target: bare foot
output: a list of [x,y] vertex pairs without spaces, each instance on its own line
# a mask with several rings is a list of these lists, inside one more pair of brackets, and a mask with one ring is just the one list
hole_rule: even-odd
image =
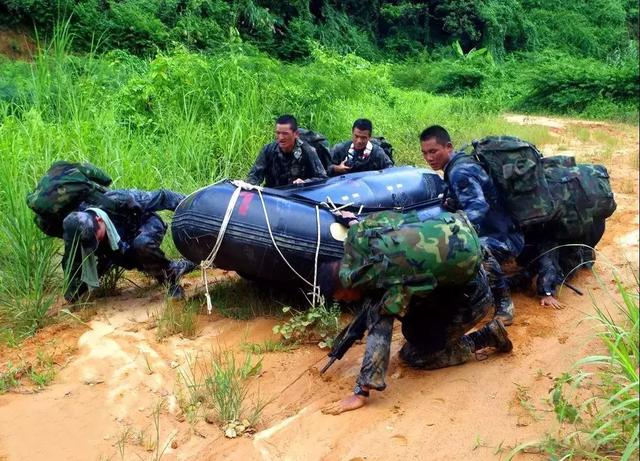
[[344,412],[349,411],[355,410],[362,407],[366,404],[367,398],[363,396],[353,394],[347,397],[346,397],[339,401],[330,404],[326,406],[321,410],[323,414],[339,415]]

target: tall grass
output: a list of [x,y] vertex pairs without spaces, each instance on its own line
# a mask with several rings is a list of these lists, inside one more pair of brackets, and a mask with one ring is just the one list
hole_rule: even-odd
[[551,434],[543,441],[530,443],[517,447],[511,455],[533,446],[541,450],[553,459],[636,460],[639,454],[639,385],[639,336],[640,320],[638,308],[638,280],[633,288],[627,288],[616,278],[617,291],[621,300],[614,302],[617,312],[613,315],[595,303],[595,314],[592,318],[599,326],[598,337],[607,353],[585,357],[576,363],[576,369],[557,378],[551,396],[551,402],[561,427],[557,434]]
[[180,399],[182,409],[191,420],[196,420],[204,411],[213,410],[217,422],[224,424],[248,420],[251,426],[256,426],[265,403],[256,400],[251,404],[247,403],[248,389],[248,380],[261,372],[262,358],[255,361],[252,354],[247,352],[242,359],[235,352],[228,350],[210,351],[210,353],[198,355],[194,358],[186,356],[186,367],[180,371],[181,383],[187,393]]
[[93,52],[80,57],[69,52],[73,38],[65,23],[55,30],[52,42],[42,43],[33,63],[2,61],[0,73],[14,81],[9,98],[0,93],[0,156],[4,162],[0,174],[0,276],[0,329],[22,338],[43,324],[45,311],[54,302],[60,277],[56,255],[61,243],[40,235],[23,200],[52,161],[59,159],[90,161],[107,170],[114,178],[114,187],[150,189],[164,187],[187,193],[224,177],[245,177],[261,146],[272,139],[273,119],[281,113],[295,113],[302,125],[323,132],[333,143],[349,137],[352,120],[363,116],[373,119],[375,134],[386,136],[394,145],[398,164],[423,165],[417,140],[418,133],[428,124],[437,123],[447,126],[459,144],[481,135],[511,133],[540,144],[547,135],[536,128],[512,126],[501,119],[494,104],[472,97],[440,97],[416,90],[410,91],[392,86],[388,64],[374,64],[355,56],[340,57],[315,49],[308,65],[283,64],[262,54],[243,55],[239,50],[206,56],[178,48],[145,60],[117,50],[100,55]]

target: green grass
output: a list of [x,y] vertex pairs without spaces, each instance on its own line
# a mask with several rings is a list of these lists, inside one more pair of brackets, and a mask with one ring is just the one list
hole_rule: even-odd
[[323,303],[319,304],[302,311],[295,311],[288,307],[283,308],[283,312],[287,313],[291,312],[291,316],[285,323],[273,326],[273,333],[281,335],[285,343],[289,344],[306,343],[316,343],[321,347],[331,347],[335,338],[340,330],[340,320],[341,310],[339,305],[335,303],[328,307]]
[[518,452],[535,447],[553,459],[634,460],[638,458],[639,450],[639,363],[639,340],[638,281],[631,287],[626,286],[616,277],[618,299],[614,302],[617,312],[613,315],[594,301],[595,314],[592,318],[599,326],[598,337],[606,353],[586,357],[577,362],[575,369],[556,378],[551,394],[551,403],[560,426],[557,433],[547,435],[544,440],[520,445],[510,455],[509,460]]
[[254,354],[261,354],[283,352],[288,352],[297,349],[298,346],[295,344],[289,344],[282,341],[275,341],[268,339],[262,342],[258,343],[246,343],[246,342],[241,345],[242,350]]
[[[13,83],[11,97],[0,96],[0,152],[4,163],[0,175],[0,285],[0,338],[15,344],[47,323],[46,312],[61,294],[62,276],[59,267],[61,242],[43,236],[33,223],[31,211],[25,206],[25,197],[54,159],[88,160],[105,169],[114,179],[113,187],[151,189],[163,187],[187,193],[225,177],[244,178],[262,146],[273,139],[273,118],[282,113],[295,113],[301,125],[324,133],[332,143],[349,138],[352,121],[362,116],[373,119],[375,135],[384,135],[395,147],[396,163],[424,166],[417,137],[426,125],[437,123],[449,128],[457,145],[491,134],[512,134],[541,145],[550,139],[547,128],[514,125],[505,121],[499,113],[505,105],[480,93],[461,96],[434,95],[420,90],[395,87],[391,75],[394,64],[372,63],[354,55],[340,56],[315,47],[307,64],[285,64],[260,53],[245,54],[236,48],[207,56],[178,47],[145,59],[116,50],[100,55],[95,52],[79,55],[69,52],[73,38],[66,23],[56,27],[52,40],[41,45],[32,63],[1,60],[0,75]],[[243,282],[225,282],[213,287],[214,304],[226,315],[244,319],[265,313],[274,315],[273,304],[300,306],[304,304],[279,298]],[[163,246],[171,256],[178,256],[168,235]]]
[[161,340],[179,333],[182,337],[191,339],[196,337],[198,333],[198,315],[201,305],[197,300],[190,300],[185,303],[165,300],[164,308],[157,318],[157,328],[156,337]]
[[218,423],[222,425],[248,420],[250,426],[254,426],[258,423],[262,410],[266,404],[256,396],[254,402],[248,403],[248,390],[249,379],[259,374],[262,366],[262,359],[254,360],[254,356],[250,353],[239,355],[232,351],[226,350],[212,351],[208,353],[198,355],[194,357],[186,356],[186,367],[179,372],[184,392],[179,400],[182,410],[190,421],[195,421],[207,412],[212,410]]

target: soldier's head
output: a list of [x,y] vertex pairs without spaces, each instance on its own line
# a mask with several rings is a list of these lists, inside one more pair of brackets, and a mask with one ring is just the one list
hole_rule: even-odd
[[345,287],[341,283],[339,275],[340,265],[340,261],[331,261],[321,264],[318,268],[317,280],[320,288],[320,293],[328,300],[334,299],[339,301],[343,301],[347,302],[356,301],[362,298],[362,292],[357,289]]
[[372,135],[373,129],[371,120],[364,119],[358,119],[353,123],[352,130],[352,141],[355,150],[361,150],[365,149]]
[[72,241],[77,238],[79,243],[85,250],[91,251],[95,250],[106,235],[106,226],[103,220],[98,216],[91,212],[73,212],[66,216],[63,222],[63,236],[66,241]]
[[436,124],[425,129],[420,135],[421,151],[425,160],[434,171],[442,170],[449,161],[453,153],[453,145],[449,134],[446,129]]
[[299,134],[297,121],[294,116],[286,114],[277,118],[276,122],[275,133],[276,140],[282,152],[287,153],[293,152],[297,138]]

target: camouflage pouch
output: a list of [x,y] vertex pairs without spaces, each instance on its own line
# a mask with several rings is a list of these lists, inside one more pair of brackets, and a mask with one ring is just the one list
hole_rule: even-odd
[[527,142],[514,137],[506,136],[487,137],[479,141],[473,141],[474,156],[483,166],[493,180],[499,192],[504,199],[506,207],[516,222],[521,226],[525,226],[551,221],[557,212],[557,206],[552,197],[544,172],[542,161],[542,156],[535,146]]
[[593,226],[595,220],[603,220],[612,215],[616,208],[616,204],[606,168],[600,165],[583,164],[572,167],[553,167],[545,168],[545,173],[552,192],[556,200],[560,205],[558,215],[554,221],[557,239],[578,239],[588,234]]
[[58,237],[61,232],[63,219],[68,213],[77,209],[84,202],[110,210],[115,206],[112,200],[104,196],[111,179],[105,172],[89,163],[82,164],[63,161],[58,161],[53,163],[45,175],[40,179],[35,190],[26,196],[27,205],[36,213],[36,225],[48,235]]

